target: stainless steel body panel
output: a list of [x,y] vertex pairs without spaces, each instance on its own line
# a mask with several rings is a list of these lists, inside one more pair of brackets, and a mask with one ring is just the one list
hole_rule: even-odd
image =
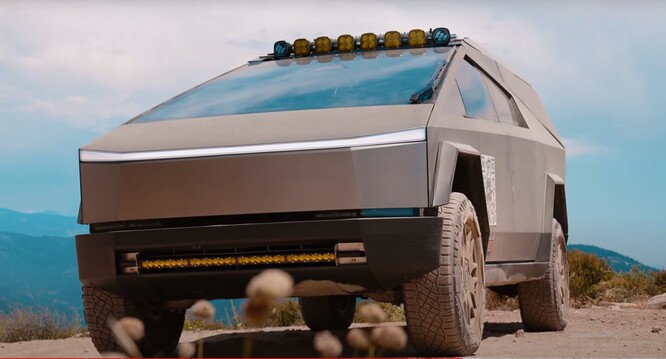
[[149,219],[268,213],[338,210],[368,208],[427,207],[426,144],[422,142],[397,145],[363,147],[333,150],[292,152],[160,161],[117,163],[81,163],[82,193],[82,214],[84,223],[93,223]]
[[[550,232],[553,209],[547,207],[547,197],[552,195],[547,192],[547,174],[554,174],[565,179],[565,162],[564,149],[547,116],[543,119],[545,112],[537,97],[526,83],[516,84],[520,79],[515,75],[509,74],[507,68],[474,48],[463,46],[455,55],[448,68],[445,79],[428,125],[428,144],[429,158],[440,158],[441,144],[454,143],[464,144],[478,151],[480,155],[489,156],[494,159],[494,176],[496,215],[496,224],[490,224],[489,244],[486,259],[488,263],[534,261],[540,248],[544,247],[543,240],[549,241],[550,236],[541,234]],[[513,124],[466,117],[463,105],[451,99],[460,98],[455,77],[462,63],[468,59],[482,67],[485,74],[512,96],[527,127],[521,127]],[[434,161],[429,161],[430,182],[442,181],[441,175],[449,176],[455,167],[446,170],[435,167]],[[436,206],[444,203],[433,201],[437,198],[449,198],[440,192],[437,196],[431,195],[431,205]],[[456,166],[449,153],[444,163]],[[504,78],[511,78],[511,82],[505,82]],[[452,181],[446,177],[444,183]]]

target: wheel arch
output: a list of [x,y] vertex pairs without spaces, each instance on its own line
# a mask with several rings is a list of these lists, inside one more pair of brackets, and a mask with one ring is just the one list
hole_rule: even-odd
[[490,229],[482,169],[481,154],[478,150],[471,146],[463,144],[448,142],[440,142],[438,146],[431,198],[431,206],[437,207],[448,203],[452,192],[464,193],[473,205],[477,214],[481,231],[484,254],[487,251]]
[[556,174],[548,173],[546,177],[546,198],[544,212],[543,233],[550,233],[552,230],[552,219],[557,220],[561,227],[565,238],[568,242],[568,221],[566,201],[565,180]]

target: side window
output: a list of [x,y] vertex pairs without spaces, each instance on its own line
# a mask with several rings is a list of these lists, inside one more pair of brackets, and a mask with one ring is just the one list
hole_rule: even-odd
[[483,76],[485,84],[488,89],[492,99],[499,118],[499,121],[503,123],[507,123],[523,127],[527,127],[525,122],[521,115],[517,106],[512,98],[494,82],[486,76]]
[[498,121],[498,116],[482,75],[470,62],[464,61],[457,75],[456,80],[464,105],[466,114],[469,117],[494,121]]

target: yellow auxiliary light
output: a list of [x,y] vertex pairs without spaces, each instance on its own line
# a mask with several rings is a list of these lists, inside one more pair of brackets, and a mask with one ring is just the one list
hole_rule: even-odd
[[295,56],[308,56],[310,53],[310,42],[306,39],[302,38],[294,41],[293,45],[293,51]]
[[414,29],[409,32],[408,37],[409,45],[412,47],[421,47],[425,46],[426,42],[426,35],[424,31],[420,29]]
[[337,45],[338,51],[343,52],[349,52],[354,50],[356,46],[356,42],[354,37],[351,35],[340,35],[337,40]]
[[375,50],[378,46],[378,39],[376,34],[372,33],[366,33],[361,36],[360,41],[360,46],[362,50]]
[[384,38],[384,47],[388,49],[396,49],[401,47],[402,45],[402,35],[397,31],[390,31],[385,33]]
[[331,52],[332,48],[332,42],[330,38],[325,36],[323,36],[315,39],[314,47],[315,49],[315,53],[318,54],[323,54]]
[[200,257],[190,258],[162,259],[149,259],[141,261],[141,269],[150,270],[185,268],[216,267],[220,267],[258,265],[277,265],[307,263],[331,263],[335,262],[336,257],[334,253],[328,252],[312,252],[308,253],[274,254],[263,255],[229,256]]

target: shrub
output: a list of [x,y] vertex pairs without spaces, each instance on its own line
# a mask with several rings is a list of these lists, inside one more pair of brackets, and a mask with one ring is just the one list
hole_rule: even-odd
[[357,303],[356,309],[356,313],[353,320],[354,323],[360,323],[365,322],[358,316],[359,308],[370,303],[375,303],[379,305],[386,314],[388,319],[385,321],[390,322],[404,322],[405,320],[404,309],[403,305],[397,305],[389,303],[381,302],[376,302],[368,300],[364,300]]
[[662,269],[662,270],[654,272],[651,272],[651,276],[653,277],[654,283],[659,293],[666,293],[666,269]]
[[570,290],[572,300],[577,301],[581,303],[585,303],[597,298],[600,293],[599,283],[609,280],[614,277],[614,272],[606,261],[592,254],[588,254],[577,250],[574,250],[568,253],[568,259],[570,274]]
[[514,297],[499,293],[492,290],[486,290],[486,309],[489,310],[512,311],[518,309],[519,309],[518,299],[517,296]]
[[0,342],[12,342],[36,340],[49,339],[59,339],[68,338],[83,332],[83,328],[80,323],[80,319],[76,314],[69,318],[62,312],[52,311],[45,307],[32,308],[28,307],[14,307],[7,313],[0,313]]
[[599,298],[606,301],[615,302],[632,302],[640,300],[644,300],[653,295],[657,294],[659,291],[655,283],[654,277],[647,274],[640,270],[638,266],[633,266],[629,272],[618,274],[606,281],[601,282],[595,286],[596,293],[599,293]]
[[304,323],[298,302],[291,300],[285,300],[285,301],[277,303],[272,309],[268,315],[265,322],[265,326],[273,327],[305,325]]

